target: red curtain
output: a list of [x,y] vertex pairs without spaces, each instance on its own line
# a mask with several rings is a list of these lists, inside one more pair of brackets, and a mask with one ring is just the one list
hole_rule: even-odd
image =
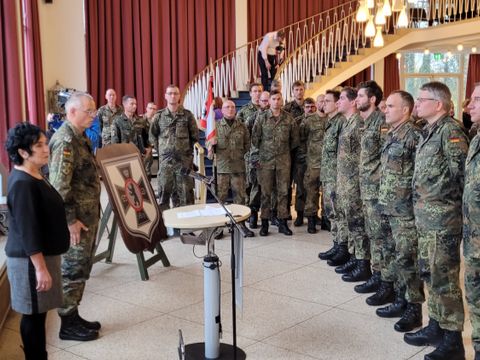
[[467,77],[465,97],[469,99],[475,87],[475,83],[480,82],[480,55],[478,54],[470,54],[469,59]]
[[384,87],[383,89],[385,99],[392,91],[400,89],[399,68],[399,64],[395,53],[393,53],[384,58]]
[[8,129],[22,120],[21,89],[20,84],[21,72],[19,58],[19,49],[17,33],[17,28],[16,1],[0,1],[0,103],[2,107],[0,114],[0,155],[1,161],[8,169],[9,165],[8,157],[4,149],[5,142]]
[[252,41],[262,36],[266,33],[276,30],[334,7],[350,1],[351,0],[305,0],[301,1],[295,0],[248,0],[248,14],[249,18],[248,31],[248,40]]
[[130,94],[136,97],[140,113],[147,101],[154,101],[161,107],[164,103],[164,91],[168,84],[176,84],[182,90],[191,78],[208,64],[210,59],[214,60],[235,49],[235,1],[223,0],[85,0],[86,16],[86,32],[88,90],[96,100],[99,106],[104,103],[104,94],[107,88],[114,88],[119,96]]
[[42,57],[41,52],[40,32],[38,8],[38,4],[37,0],[22,0],[23,11],[24,13],[23,19],[24,43],[24,54],[25,76],[26,89],[27,111],[27,120],[31,123],[39,126],[44,129],[46,128],[45,113],[45,100],[43,82]]
[[367,68],[361,71],[355,75],[348,79],[339,85],[342,87],[346,86],[355,87],[361,82],[371,80],[371,67],[367,67]]

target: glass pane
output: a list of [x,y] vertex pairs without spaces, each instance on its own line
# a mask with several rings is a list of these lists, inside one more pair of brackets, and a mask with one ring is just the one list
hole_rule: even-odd
[[410,93],[413,97],[415,100],[418,96],[419,90],[422,85],[431,81],[432,81],[432,78],[426,77],[406,77],[405,80],[405,90]]
[[447,54],[439,53],[430,54],[418,53],[405,53],[404,68],[405,73],[420,73],[424,74],[435,73],[459,73],[460,69],[460,55],[456,54],[449,57]]

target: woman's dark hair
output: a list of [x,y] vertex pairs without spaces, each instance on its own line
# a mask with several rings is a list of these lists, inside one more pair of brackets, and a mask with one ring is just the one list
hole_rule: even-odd
[[23,164],[23,159],[20,155],[18,151],[20,149],[25,150],[28,154],[32,155],[32,146],[38,142],[42,134],[45,135],[45,133],[42,129],[37,126],[33,125],[29,123],[19,123],[13,128],[9,129],[5,146],[5,148],[8,154],[9,158],[14,164],[19,165]]

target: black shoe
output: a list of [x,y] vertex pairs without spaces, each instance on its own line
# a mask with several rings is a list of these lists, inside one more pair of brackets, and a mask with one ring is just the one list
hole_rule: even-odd
[[369,279],[372,275],[370,267],[370,260],[357,260],[357,264],[355,268],[353,269],[351,273],[347,273],[343,275],[342,276],[342,280],[348,282],[352,282],[365,281]]
[[279,223],[280,221],[276,215],[272,215],[270,219],[270,224],[274,226],[279,226]]
[[82,318],[79,314],[78,309],[73,313],[74,317],[74,321],[82,325],[86,328],[92,330],[97,330],[97,331],[101,329],[101,325],[100,322],[96,321],[88,321]]
[[329,231],[330,233],[331,229],[331,224],[327,217],[326,216],[322,216],[321,221],[321,230]]
[[421,327],[422,323],[422,308],[421,304],[415,303],[408,303],[407,308],[404,313],[400,320],[394,325],[394,329],[399,332],[408,332],[413,330],[416,328]]
[[247,228],[244,222],[241,222],[240,225],[245,234],[245,237],[254,237],[254,232]]
[[251,214],[249,220],[249,226],[251,229],[255,229],[259,226],[257,225],[258,219],[258,212],[253,210],[252,209]]
[[223,228],[218,228],[216,229],[215,229],[213,237],[215,238],[213,239],[219,240],[223,238],[224,234]]
[[281,219],[280,221],[279,219],[279,224],[278,229],[279,233],[283,233],[285,235],[290,236],[293,234],[291,230],[289,228],[287,224],[287,220],[285,219]]
[[[357,264],[357,260],[353,254],[351,255],[347,255],[349,256],[349,260],[345,263],[342,265],[338,266],[335,268],[335,272],[339,274],[345,274],[350,272],[355,268]],[[331,263],[330,264],[327,260],[327,264],[332,266]]]
[[322,260],[328,260],[332,258],[336,253],[338,248],[338,244],[336,243],[335,242],[332,248],[331,248],[325,252],[320,252],[318,255],[318,257]]
[[371,293],[375,292],[379,289],[381,281],[381,276],[379,271],[374,271],[372,275],[365,283],[358,285],[354,286],[354,291],[358,293]]
[[430,353],[425,355],[424,360],[465,360],[465,351],[462,339],[462,333],[459,331],[454,331],[444,330],[443,338],[440,344],[434,351]]
[[395,299],[395,295],[393,287],[393,282],[381,281],[381,285],[376,293],[366,299],[366,303],[371,306],[378,306],[393,302]]
[[348,252],[348,249],[346,244],[339,244],[335,255],[330,258],[326,263],[330,266],[337,266],[345,264],[350,258],[350,256]]
[[302,211],[298,211],[297,214],[297,216],[294,222],[294,226],[297,227],[302,226],[304,223],[304,212]]
[[262,219],[261,222],[261,227],[259,232],[260,236],[267,236],[269,232],[268,233],[269,225],[269,220],[267,219]]
[[407,302],[404,297],[400,296],[397,296],[392,304],[388,305],[388,306],[376,309],[376,313],[379,317],[386,318],[393,318],[400,317],[404,316],[405,311],[407,307]]
[[97,339],[99,335],[97,330],[89,329],[78,323],[76,320],[75,314],[69,314],[71,315],[61,316],[61,325],[59,334],[59,338],[63,340],[88,341]]
[[441,342],[443,338],[444,330],[440,328],[438,322],[430,318],[428,326],[425,327],[415,332],[411,333],[406,333],[404,336],[404,340],[407,344],[415,346],[438,346]]
[[317,232],[316,225],[316,221],[314,216],[309,216],[308,219],[307,232],[311,234],[315,234]]

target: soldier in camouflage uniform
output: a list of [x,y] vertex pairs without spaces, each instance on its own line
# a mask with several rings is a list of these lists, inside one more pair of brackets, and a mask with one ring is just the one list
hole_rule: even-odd
[[[151,102],[149,102],[146,107],[146,111],[142,116],[142,117],[147,124],[148,126],[148,133],[151,124],[153,121],[153,117],[157,111],[157,107],[155,103]],[[151,168],[153,164],[153,158],[152,153],[151,151],[148,155],[146,154],[144,159],[144,163],[146,171],[148,176],[151,176]]]
[[105,96],[106,101],[107,99],[107,104],[103,105],[98,109],[97,116],[99,118],[101,131],[102,142],[101,146],[105,146],[111,144],[111,125],[115,116],[122,114],[123,110],[122,106],[117,106],[116,103],[117,96],[115,90],[111,89],[107,89]]
[[270,95],[270,109],[259,115],[254,125],[252,139],[252,145],[259,149],[260,157],[260,176],[259,180],[262,188],[261,201],[261,215],[262,223],[260,234],[262,237],[268,235],[268,228],[271,209],[271,196],[274,184],[275,184],[277,192],[277,201],[279,222],[279,232],[288,235],[292,235],[291,231],[288,227],[286,220],[288,216],[287,202],[290,168],[291,163],[290,152],[298,146],[299,140],[299,133],[296,124],[290,115],[281,109],[283,102],[281,93],[273,92]]
[[339,248],[338,243],[344,241],[348,235],[345,228],[337,229],[337,197],[336,193],[337,167],[338,138],[345,119],[343,115],[338,113],[337,104],[340,94],[338,91],[328,90],[325,95],[325,101],[323,110],[327,117],[323,142],[321,160],[320,177],[323,193],[322,197],[325,215],[330,221],[333,246],[325,252],[320,252],[318,255],[321,260],[328,260],[328,264],[332,266],[343,265],[348,259],[348,251],[344,251],[338,252]]
[[411,184],[413,175],[416,149],[421,134],[419,130],[410,119],[414,103],[412,96],[407,92],[399,90],[391,93],[387,99],[385,112],[386,122],[390,127],[382,152],[381,163],[381,173],[379,201],[383,214],[387,216],[393,237],[391,243],[386,239],[383,249],[382,276],[386,281],[394,282],[396,295],[395,302],[386,307],[377,309],[376,314],[381,317],[402,317],[394,326],[395,330],[402,332],[410,331],[422,324],[422,304],[425,299],[423,288],[423,283],[420,279],[418,268],[418,239],[415,225]]
[[111,140],[111,144],[122,143],[134,143],[144,158],[151,154],[152,148],[149,143],[149,125],[145,119],[136,115],[137,103],[135,98],[126,94],[122,99],[122,104],[124,108],[124,112],[120,116],[116,116],[112,122],[111,131],[112,131]]
[[[222,108],[223,118],[216,124],[217,136],[216,156],[217,164],[217,179],[218,196],[221,202],[225,202],[228,196],[228,192],[231,187],[234,194],[234,204],[246,205],[247,196],[245,190],[245,162],[244,158],[250,148],[250,135],[246,126],[239,120],[235,118],[235,102],[228,100],[223,103]],[[254,233],[245,226],[242,221],[241,225],[247,237],[254,236]]]
[[83,132],[92,124],[96,113],[94,100],[90,95],[83,93],[73,93],[66,104],[67,120],[53,136],[49,144],[51,155],[49,165],[49,175],[50,181],[63,198],[70,235],[71,247],[62,257],[62,274],[64,299],[63,306],[57,310],[61,318],[60,338],[66,340],[87,341],[97,339],[100,322],[90,322],[82,319],[78,313],[78,306],[82,298],[86,283],[90,274],[97,245],[96,238],[100,214],[100,182],[90,142]]
[[304,104],[305,116],[300,126],[300,143],[305,145],[306,165],[307,167],[304,178],[304,186],[306,194],[305,207],[305,215],[308,220],[308,233],[316,233],[316,220],[319,208],[320,190],[320,177],[321,155],[326,123],[326,117],[320,117],[316,111],[316,106],[313,98],[306,98]]
[[[394,293],[393,282],[385,280],[381,273],[382,255],[384,242],[392,242],[391,230],[386,216],[381,213],[381,209],[378,203],[378,199],[381,171],[381,151],[388,132],[388,126],[385,122],[385,115],[377,108],[383,97],[383,92],[375,81],[367,81],[359,84],[356,103],[365,124],[362,132],[360,158],[360,185],[366,229],[369,240],[360,247],[355,249],[357,258],[370,259],[373,275],[367,282],[355,287],[355,291],[362,293],[369,292],[377,292],[365,300],[368,304],[374,306],[383,305],[394,300]],[[364,271],[370,272],[370,269]]]
[[[292,160],[291,171],[291,182],[289,187],[288,200],[288,210],[290,215],[291,202],[292,204],[293,183],[296,187],[295,196],[295,208],[297,216],[293,226],[299,226],[303,225],[305,201],[306,195],[304,185],[304,177],[306,169],[306,149],[303,143],[291,153]],[[295,81],[292,85],[293,100],[285,104],[283,110],[290,114],[296,122],[298,129],[304,117],[304,100],[305,86],[302,81]]]
[[251,101],[242,107],[239,111],[237,115],[237,119],[244,123],[246,122],[248,118],[258,111],[260,107],[259,99],[261,94],[263,90],[263,86],[257,82],[250,84],[249,92],[251,99]]
[[166,90],[165,98],[167,102],[167,107],[157,112],[150,128],[150,143],[154,144],[158,154],[159,167],[157,176],[158,184],[158,191],[160,203],[160,208],[164,210],[169,208],[171,199],[174,207],[189,205],[194,203],[194,196],[193,192],[194,184],[193,179],[182,174],[181,171],[182,167],[190,169],[193,165],[193,149],[194,145],[198,140],[198,129],[195,118],[191,112],[183,108],[180,104],[180,92],[177,86],[173,85],[169,85]]
[[[257,228],[258,216],[258,211],[260,211],[261,201],[261,188],[258,179],[258,170],[260,166],[260,158],[258,149],[254,146],[251,146],[249,151],[246,155],[246,161],[247,181],[251,190],[247,196],[248,200],[248,205],[251,211],[251,215],[249,221],[250,228]],[[249,117],[245,123],[251,137],[253,129],[257,116],[269,108],[269,98],[270,92],[265,91],[260,94],[260,109]]]
[[[477,132],[471,143],[466,161],[465,172],[465,186],[463,194],[463,221],[464,225],[463,238],[463,252],[465,259],[465,285],[466,297],[469,309],[470,316],[470,320],[472,327],[472,340],[475,352],[475,360],[480,360],[480,288],[478,285],[480,282],[480,199],[479,195],[480,189],[480,137]],[[473,124],[480,125],[480,83],[476,84],[468,106]]]
[[463,329],[464,315],[461,290],[459,284],[460,256],[460,244],[462,237],[462,215],[461,211],[464,180],[464,167],[468,149],[468,140],[460,124],[449,116],[451,93],[445,84],[438,82],[431,82],[421,86],[417,103],[418,116],[427,120],[427,133],[419,144],[417,149],[414,173],[412,182],[415,219],[418,235],[420,277],[426,284],[428,291],[428,305],[429,325],[414,333],[405,333],[404,340],[409,344],[419,346],[432,345],[439,346],[431,353],[426,355],[424,359],[463,359],[465,355],[461,333]]

